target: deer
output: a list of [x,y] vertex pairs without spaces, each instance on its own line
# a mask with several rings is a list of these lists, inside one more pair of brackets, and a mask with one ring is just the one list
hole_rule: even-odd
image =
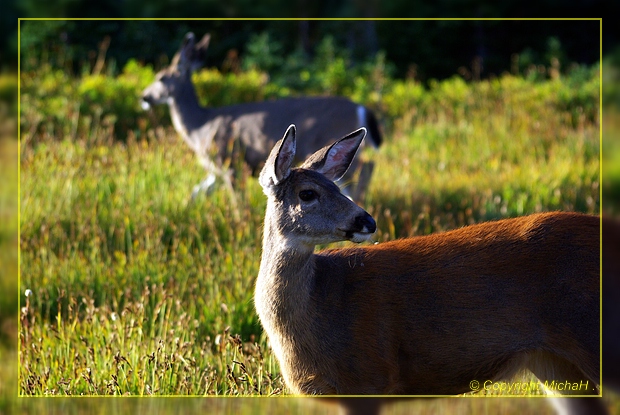
[[[547,212],[480,223],[444,232],[377,243],[327,249],[316,252],[314,247],[340,241],[368,242],[377,228],[372,216],[342,193],[334,181],[346,173],[367,132],[363,126],[310,155],[298,168],[293,167],[296,153],[296,128],[292,124],[273,148],[258,178],[267,199],[260,266],[255,285],[255,308],[288,389],[295,395],[339,396],[343,406],[355,409],[365,405],[342,395],[416,395],[451,396],[483,389],[486,385],[514,379],[529,370],[545,387],[545,392],[562,396],[600,396],[600,217],[574,212]],[[377,412],[385,400],[369,400],[363,413]]]
[[[253,175],[257,175],[275,142],[274,137],[278,137],[291,121],[295,123],[305,138],[299,145],[298,153],[300,160],[328,143],[332,134],[343,135],[355,128],[363,126],[369,130],[369,142],[377,149],[381,144],[382,138],[375,115],[370,109],[342,97],[324,96],[305,96],[211,108],[200,105],[191,77],[193,72],[202,66],[210,40],[210,35],[206,33],[200,42],[196,43],[195,35],[191,31],[186,36],[170,64],[156,74],[155,81],[144,89],[141,95],[142,108],[146,110],[157,104],[168,104],[172,122],[176,131],[195,153],[207,172],[206,178],[193,188],[192,199],[202,192],[209,193],[213,190],[217,179],[221,179],[227,187],[232,188],[233,174],[231,159],[242,158],[243,164],[248,167]],[[342,179],[343,191],[355,200],[363,200],[375,164],[369,161],[350,169],[350,174]]]

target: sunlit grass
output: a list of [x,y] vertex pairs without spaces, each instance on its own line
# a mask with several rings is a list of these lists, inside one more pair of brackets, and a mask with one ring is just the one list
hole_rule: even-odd
[[[36,361],[23,360],[22,383],[26,394],[104,394],[173,395],[266,394],[279,393],[281,386],[272,357],[263,358],[262,349],[266,348],[253,310],[251,281],[257,273],[262,210],[244,209],[236,226],[230,226],[233,215],[228,193],[223,189],[211,197],[189,201],[189,191],[201,174],[189,152],[175,140],[150,146],[136,143],[89,147],[64,142],[41,146],[24,157],[22,181],[22,288],[32,290],[32,295],[23,299],[27,306],[21,319],[24,329],[21,340]],[[242,202],[250,203],[261,194],[254,183],[254,191],[248,191]]]
[[545,122],[531,120],[531,114],[521,108],[515,109],[484,100],[484,96],[478,96],[476,107],[471,108],[460,117],[432,116],[416,124],[397,129],[390,141],[376,156],[367,151],[366,156],[375,159],[377,165],[369,197],[368,205],[383,224],[390,224],[386,238],[405,237],[458,227],[482,221],[552,210],[572,210],[594,213],[599,212],[599,127],[590,122],[576,128],[560,113],[550,107],[536,106],[536,118],[543,117]]
[[[234,200],[223,186],[207,197],[190,200],[190,191],[204,174],[190,151],[171,129],[150,131],[150,140],[130,139],[123,143],[112,140],[108,129],[89,130],[91,135],[70,139],[21,142],[21,311],[19,392],[23,395],[54,395],[261,396],[288,394],[253,307],[254,282],[258,271],[265,200],[256,180],[245,176],[240,179]],[[599,211],[599,126],[585,118],[578,120],[555,107],[519,96],[519,106],[514,106],[512,94],[489,96],[479,85],[466,93],[470,104],[456,107],[440,101],[433,111],[393,123],[379,152],[367,151],[362,155],[375,161],[375,173],[365,206],[378,221],[377,241],[446,230],[477,222],[549,210]]]

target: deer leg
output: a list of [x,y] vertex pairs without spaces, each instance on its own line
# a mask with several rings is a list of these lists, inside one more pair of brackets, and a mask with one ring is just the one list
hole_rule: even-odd
[[[208,175],[201,182],[194,187],[192,192],[191,199],[194,200],[199,194],[203,193],[207,195],[211,194],[215,189],[215,184],[217,177],[224,177],[224,173],[222,169],[215,164],[209,157],[203,156],[199,158],[200,163],[205,169]],[[224,179],[224,180],[226,184],[226,179]]]
[[556,397],[549,398],[549,400],[558,415],[602,415],[609,414],[609,412],[605,405],[602,398],[578,398]]
[[340,413],[343,415],[379,415],[381,411],[381,407],[384,403],[388,403],[386,399],[376,398],[338,398],[340,409]]
[[223,171],[221,176],[224,182],[225,187],[228,189],[230,196],[232,211],[234,218],[235,222],[238,223],[240,222],[240,218],[239,213],[237,196],[234,189],[233,182],[233,176],[234,172],[230,169],[225,169],[227,170]]
[[216,177],[214,173],[209,173],[206,178],[194,187],[191,195],[192,201],[200,193],[210,194],[214,190],[215,186]]

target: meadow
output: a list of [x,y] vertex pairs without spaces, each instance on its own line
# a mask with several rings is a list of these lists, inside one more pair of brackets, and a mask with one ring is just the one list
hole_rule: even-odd
[[[71,78],[45,67],[23,74],[20,153],[20,237],[19,394],[23,396],[284,396],[288,393],[253,308],[253,290],[259,264],[265,199],[256,180],[245,173],[232,196],[223,186],[208,196],[190,200],[191,189],[205,175],[192,153],[168,123],[166,111],[127,117],[109,110],[112,106],[130,106],[153,71],[133,64],[122,74],[95,85],[92,75]],[[571,75],[551,75],[541,78],[506,74],[490,80],[467,82],[457,77],[423,86],[413,80],[388,82],[381,94],[361,89],[350,92],[380,113],[386,142],[378,151],[367,150],[360,156],[375,161],[376,169],[364,206],[378,223],[375,242],[438,232],[478,222],[543,211],[566,210],[597,214],[600,209],[600,166],[599,83],[597,67]],[[195,74],[200,96],[221,86],[247,92],[248,82],[238,84],[210,70]],[[259,79],[254,87],[263,97],[287,94],[251,72],[246,79]],[[122,86],[126,92],[118,97],[103,93],[85,98],[86,91],[103,91]],[[84,98],[72,107],[62,100],[73,95]],[[468,401],[472,408],[487,407],[477,399]],[[512,399],[515,409],[524,404]],[[498,394],[483,391],[476,396]]]

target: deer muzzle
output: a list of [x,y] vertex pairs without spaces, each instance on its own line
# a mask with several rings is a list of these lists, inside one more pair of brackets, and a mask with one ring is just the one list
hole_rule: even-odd
[[353,242],[358,243],[368,240],[372,234],[376,231],[376,223],[372,216],[366,212],[362,214],[357,216],[354,221],[353,225],[351,229],[346,230],[346,237]]

